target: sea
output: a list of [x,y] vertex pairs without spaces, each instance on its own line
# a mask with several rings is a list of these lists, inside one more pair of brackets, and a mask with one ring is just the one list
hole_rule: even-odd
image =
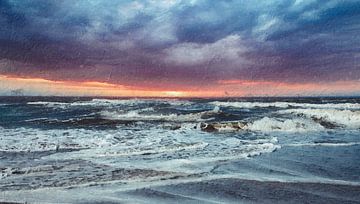
[[183,99],[165,98],[100,98],[78,97],[0,97],[0,202],[33,203],[360,203],[360,97],[295,97]]

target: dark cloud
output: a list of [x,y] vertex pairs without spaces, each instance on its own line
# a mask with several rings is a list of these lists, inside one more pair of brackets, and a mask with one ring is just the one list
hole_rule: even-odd
[[318,81],[359,79],[360,25],[358,20],[360,16],[360,2],[356,0],[297,0],[271,1],[223,0],[215,1],[201,0],[183,1],[179,0],[163,1],[144,0],[140,1],[61,0],[57,1],[37,0],[1,0],[0,5],[0,59],[9,63],[0,63],[0,74],[23,75],[30,75],[55,79],[94,80],[134,84],[140,82],[155,86],[174,83],[193,85],[202,85],[222,79],[261,79],[285,81]]

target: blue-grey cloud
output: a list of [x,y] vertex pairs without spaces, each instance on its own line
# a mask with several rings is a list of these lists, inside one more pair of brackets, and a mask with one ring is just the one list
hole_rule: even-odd
[[359,58],[360,48],[360,2],[356,0],[268,0],[220,0],[216,1],[202,0],[137,0],[120,0],[116,1],[86,0],[73,1],[69,0],[1,0],[0,5],[0,57],[3,63],[0,63],[0,74],[37,75],[41,77],[78,80],[94,79],[104,81],[134,83],[138,80],[144,80],[151,84],[158,80],[162,82],[203,84],[222,79],[259,79],[297,81],[308,81],[347,80],[360,78]]

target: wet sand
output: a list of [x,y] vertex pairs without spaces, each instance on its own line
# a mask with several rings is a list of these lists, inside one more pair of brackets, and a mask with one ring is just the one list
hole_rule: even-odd
[[220,179],[208,181],[182,184],[137,190],[129,193],[137,197],[142,197],[146,201],[153,202],[157,201],[171,202],[171,200],[185,201],[188,203],[247,203],[360,203],[360,186],[338,185],[331,184],[307,183],[270,182],[249,180],[235,179]]
[[[360,186],[358,180],[358,167],[354,157],[347,157],[335,158],[342,155],[336,151],[354,151],[354,156],[358,150],[358,145],[351,148],[347,147],[338,148],[334,153],[327,147],[320,147],[316,149],[309,147],[285,147],[271,154],[264,154],[257,157],[222,163],[212,170],[213,174],[220,176],[228,172],[238,172],[239,176],[230,176],[226,178],[210,178],[205,175],[181,175],[168,172],[161,172],[146,170],[137,170],[117,169],[104,165],[96,165],[90,162],[65,160],[66,161],[57,160],[57,165],[52,168],[37,168],[37,172],[27,172],[28,176],[24,177],[19,173],[2,181],[3,185],[0,194],[0,201],[24,203],[147,203],[278,203],[360,203]],[[75,186],[71,183],[84,177],[84,182],[77,182]],[[148,178],[148,182],[136,182],[140,178]],[[336,167],[344,170],[340,173],[332,169]],[[12,184],[24,184],[18,188]],[[322,154],[326,151],[332,154]],[[25,178],[34,180],[24,181]],[[301,149],[302,154],[298,154]],[[349,166],[349,162],[354,166]]]
[[[73,200],[64,198],[60,200],[51,200],[42,199],[42,202],[61,203],[154,203],[231,203],[360,203],[360,186],[332,184],[312,183],[297,183],[287,182],[259,181],[229,178],[224,179],[219,179],[196,182],[192,182],[151,187],[142,188],[134,190],[124,191],[117,191],[114,188],[112,193],[101,198],[91,197],[86,198],[84,197]],[[50,199],[52,191],[47,195],[43,197]],[[27,203],[37,203],[36,201],[28,200]],[[36,198],[42,198],[39,194]],[[82,189],[85,193],[87,189]]]

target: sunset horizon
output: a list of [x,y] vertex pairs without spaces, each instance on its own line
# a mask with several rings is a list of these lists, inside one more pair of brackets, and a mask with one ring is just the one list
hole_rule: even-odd
[[360,0],[0,0],[0,203],[21,204],[25,203],[124,204],[180,204],[299,203],[331,204],[360,202]]
[[[20,77],[0,75],[0,84],[6,91],[0,89],[0,95],[5,96],[14,96],[18,95],[31,96],[75,96],[98,97],[151,97],[188,98],[214,98],[259,97],[282,97],[301,96],[305,97],[328,96],[360,96],[360,81],[342,81],[319,83],[289,83],[269,81],[229,80],[220,80],[214,85],[209,85],[201,87],[187,87],[187,89],[175,88],[164,88],[160,89],[151,87],[131,86],[120,84],[112,84],[107,82],[95,81],[70,81],[52,80],[41,78]],[[261,91],[253,89],[261,87]],[[213,91],[205,91],[210,88]]]
[[[2,1],[0,5],[2,9],[0,25],[4,29],[0,36],[0,95],[9,95],[15,89],[23,90],[23,95],[92,95],[125,96],[172,96],[176,97],[193,96],[199,97],[248,96],[273,96],[360,95],[359,40],[356,20],[359,14],[354,0],[345,1],[327,0],[322,3],[310,0],[254,2],[244,0],[238,1],[219,1],[212,3],[202,0],[188,1],[174,0],[152,1],[120,1],[82,0],[76,3],[65,0],[60,2],[37,0],[28,0],[21,3],[14,1]],[[106,83],[90,87],[82,82]],[[65,89],[73,84],[77,84],[74,90]],[[20,79],[28,80],[29,84],[21,84]],[[49,80],[40,82],[34,79]],[[67,82],[62,85],[54,82]],[[36,88],[30,90],[32,83]],[[98,93],[101,88],[105,93]]]

